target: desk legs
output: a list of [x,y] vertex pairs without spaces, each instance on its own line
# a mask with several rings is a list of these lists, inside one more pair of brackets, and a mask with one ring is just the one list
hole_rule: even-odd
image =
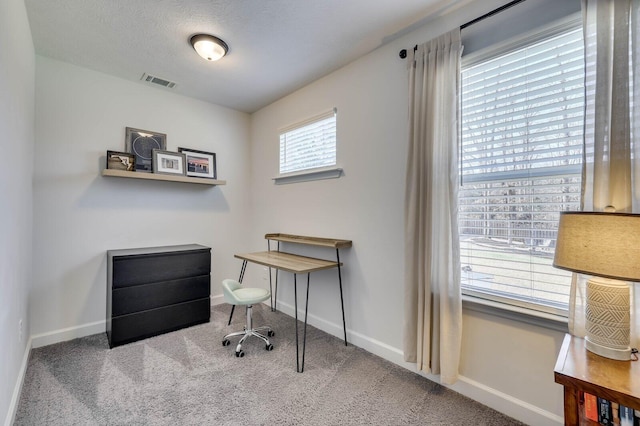
[[[304,372],[304,366],[306,347],[306,340],[308,316],[308,308],[310,281],[310,273],[307,273],[307,284],[305,306],[304,327],[303,332],[302,357],[300,357],[299,342],[298,310],[297,289],[297,274],[294,272],[294,304],[295,320],[296,342],[296,371],[300,373]],[[344,338],[345,347],[347,345],[347,340],[345,314],[341,273],[339,254],[338,250],[336,250],[338,266],[338,273],[342,315]],[[276,311],[277,296],[278,276],[279,271],[276,267],[275,288],[275,293],[272,293],[271,302],[271,310]],[[239,280],[240,284],[242,282],[248,261],[243,259]],[[231,323],[233,315],[236,306],[232,304],[232,309],[230,315],[228,324]],[[269,268],[269,276],[270,290],[272,290],[272,285],[271,268]]]
[[300,363],[299,348],[299,344],[298,317],[297,294],[297,274],[294,273],[294,293],[295,317],[296,339],[296,371],[300,373],[304,372],[304,366],[306,347],[307,322],[308,312],[309,289],[310,285],[310,273],[307,273],[307,287],[306,291],[305,312],[304,322],[303,337],[302,356],[302,360]]
[[242,265],[240,274],[239,279],[239,283],[242,283],[245,271],[246,271],[247,263],[248,263],[247,260],[243,260],[243,264]]
[[344,306],[343,295],[342,283],[341,274],[341,270],[339,254],[339,249],[336,249],[337,263],[339,283],[341,303],[342,315],[343,324],[344,340],[345,346],[347,346],[347,341],[346,326]]
[[300,372],[299,362],[299,358],[298,327],[298,319],[297,296],[297,274],[294,273],[293,278],[294,276],[294,308],[295,320],[296,342],[296,372]]
[[307,287],[306,296],[305,309],[304,332],[303,343],[302,364],[302,368],[300,372],[304,372],[304,364],[306,348],[306,343],[307,321],[308,307],[309,293],[309,289],[310,273],[307,273]]
[[275,268],[275,275],[276,273],[275,282],[275,292],[273,292],[272,281],[272,269],[273,268],[269,267],[269,280],[271,296],[271,311],[274,312],[276,311],[277,298],[278,278],[278,274],[279,270]]
[[[271,297],[271,311],[274,312],[276,311],[277,297],[278,275],[279,270],[276,267],[275,288],[275,294],[272,290],[272,269],[273,268],[269,267],[269,278]],[[278,240],[277,247],[277,251],[280,252],[280,243]],[[270,240],[267,240],[268,251],[270,251]]]

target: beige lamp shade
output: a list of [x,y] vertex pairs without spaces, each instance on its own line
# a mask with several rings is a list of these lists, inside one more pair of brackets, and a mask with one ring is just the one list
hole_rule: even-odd
[[553,267],[586,274],[627,281],[640,281],[640,214],[585,212],[566,212],[561,214],[560,219]]
[[586,212],[564,212],[560,217],[555,255],[553,265],[558,268],[591,275],[586,287],[585,320],[585,345],[586,349],[601,356],[622,361],[629,361],[631,353],[630,342],[630,289],[626,281],[640,281],[640,214]]

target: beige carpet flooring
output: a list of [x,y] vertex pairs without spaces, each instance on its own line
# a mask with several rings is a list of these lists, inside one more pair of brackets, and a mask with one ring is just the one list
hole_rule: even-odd
[[259,339],[250,339],[245,346],[245,358],[235,358],[235,342],[224,348],[221,343],[223,334],[243,328],[244,310],[238,308],[231,326],[227,326],[230,305],[221,305],[213,307],[211,322],[111,349],[104,333],[32,350],[16,418],[15,425],[386,425],[517,425],[521,423],[352,345],[345,347],[341,340],[312,327],[308,328],[305,370],[302,374],[295,372],[295,324],[293,318],[260,305],[254,308],[254,323],[272,325],[277,335],[271,339],[276,349],[268,353]]

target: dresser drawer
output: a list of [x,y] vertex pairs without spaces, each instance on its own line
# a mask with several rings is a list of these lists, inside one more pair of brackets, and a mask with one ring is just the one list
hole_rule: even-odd
[[113,289],[112,300],[112,316],[118,316],[151,309],[189,301],[209,297],[210,293],[210,274],[202,276],[135,286],[119,288]]
[[186,251],[144,254],[129,256],[118,256],[113,258],[112,286],[113,289],[152,283],[168,281],[209,274],[211,266],[210,250]]
[[112,318],[111,323],[111,329],[107,331],[110,347],[116,346],[194,325],[207,322],[210,318],[210,302],[209,297],[202,299],[144,311]]

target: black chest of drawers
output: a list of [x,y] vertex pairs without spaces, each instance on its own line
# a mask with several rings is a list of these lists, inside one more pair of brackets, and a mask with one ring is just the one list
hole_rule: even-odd
[[186,245],[119,250],[108,250],[107,255],[107,323],[106,330],[110,348],[209,321],[210,317],[210,290],[211,248],[200,245]]

